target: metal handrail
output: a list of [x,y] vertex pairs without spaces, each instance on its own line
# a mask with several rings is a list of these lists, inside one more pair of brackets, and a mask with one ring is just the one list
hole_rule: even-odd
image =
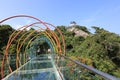
[[82,63],[80,63],[80,62],[67,57],[63,55],[58,54],[60,55],[58,56],[64,57],[64,58],[69,60],[78,65],[79,66],[80,66],[89,70],[93,72],[94,73],[99,75],[105,79],[110,80],[120,80],[120,78],[118,78],[116,77],[101,71],[94,68],[86,65]]

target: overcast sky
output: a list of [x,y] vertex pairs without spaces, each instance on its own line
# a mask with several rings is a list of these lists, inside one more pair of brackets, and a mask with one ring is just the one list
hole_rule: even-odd
[[[75,21],[77,24],[85,26],[89,29],[91,29],[91,26],[97,26],[103,28],[107,30],[115,33],[120,34],[120,0],[1,0],[0,3],[0,20],[1,20],[7,17],[19,14],[25,14],[33,16],[38,18],[46,22],[48,22],[53,24],[57,26],[59,25],[63,25],[68,26],[71,21]],[[19,20],[14,23],[15,22],[10,22],[13,24],[18,25],[22,25],[22,22],[28,23],[32,21],[29,19],[24,19],[22,20],[23,21]]]

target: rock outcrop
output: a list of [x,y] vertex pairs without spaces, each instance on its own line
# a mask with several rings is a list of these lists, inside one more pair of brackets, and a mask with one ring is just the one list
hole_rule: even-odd
[[67,31],[74,32],[75,33],[75,37],[80,36],[85,37],[85,39],[88,35],[88,33],[75,27],[76,26],[69,26],[71,27],[67,27]]

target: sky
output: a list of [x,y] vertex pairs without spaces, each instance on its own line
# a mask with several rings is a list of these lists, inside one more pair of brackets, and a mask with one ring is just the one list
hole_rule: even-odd
[[[92,31],[91,26],[97,26],[114,33],[120,34],[120,0],[1,0],[0,3],[0,20],[1,20],[10,16],[21,14],[23,14],[33,16],[38,18],[43,21],[54,24],[56,26],[64,25],[67,26],[69,25],[71,21],[75,21],[78,25],[85,26],[91,31]],[[7,22],[13,24],[14,24],[14,28],[18,26],[16,25],[22,25],[23,23],[27,24],[33,21],[34,20],[28,19],[22,18],[24,19],[20,19]]]

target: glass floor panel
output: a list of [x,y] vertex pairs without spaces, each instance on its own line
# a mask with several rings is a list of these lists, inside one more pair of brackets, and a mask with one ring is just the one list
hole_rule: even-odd
[[53,66],[51,62],[40,62],[42,63],[37,62],[35,63],[29,63],[22,67],[20,70],[26,70],[39,69],[50,68],[54,67]]
[[32,59],[36,61],[37,60],[51,60],[51,56],[42,56],[44,57],[41,56],[39,57],[34,58],[36,59]]
[[55,73],[53,72],[40,72],[38,73],[34,73],[20,74],[14,74],[10,77],[6,80],[57,80],[55,76]]

